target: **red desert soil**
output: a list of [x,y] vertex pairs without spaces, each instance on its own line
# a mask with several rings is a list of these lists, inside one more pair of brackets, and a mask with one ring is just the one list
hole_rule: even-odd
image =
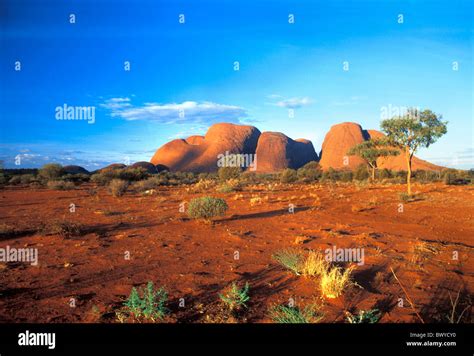
[[[347,291],[337,299],[323,299],[324,322],[344,322],[346,310],[353,311],[377,308],[383,312],[382,322],[413,322],[418,320],[406,299],[403,307],[398,307],[398,298],[406,298],[389,270],[393,268],[425,322],[445,321],[451,310],[450,297],[461,291],[458,311],[468,306],[473,287],[474,188],[470,186],[445,186],[441,184],[414,185],[421,196],[419,200],[404,204],[404,212],[400,214],[398,194],[406,188],[400,185],[358,187],[354,185],[276,185],[251,186],[238,193],[218,194],[213,190],[197,194],[187,192],[186,187],[162,187],[155,196],[142,196],[129,193],[120,198],[113,198],[101,187],[96,196],[89,194],[91,186],[85,185],[73,191],[56,191],[28,188],[7,188],[0,191],[0,223],[16,227],[17,235],[2,237],[0,247],[31,247],[39,249],[39,264],[0,263],[0,322],[115,322],[114,313],[128,296],[132,287],[151,281],[166,288],[169,294],[170,322],[195,322],[236,321],[221,318],[222,308],[218,294],[233,281],[249,282],[251,299],[248,310],[237,322],[270,322],[267,311],[270,306],[295,298],[297,305],[304,306],[320,299],[318,280],[294,276],[271,259],[271,255],[280,248],[295,247],[324,250],[329,247],[364,247],[366,264],[354,270],[354,279],[360,286]],[[201,195],[224,196],[229,206],[228,214],[211,224],[190,220],[179,209],[179,203]],[[44,236],[37,232],[41,225],[56,220],[65,220],[81,224],[87,229],[81,237],[64,238],[56,235]],[[258,195],[262,202],[251,205],[250,200]],[[289,203],[297,205],[294,214],[288,212]],[[76,204],[76,213],[69,213],[70,203]],[[76,308],[69,307],[71,297],[76,299]],[[467,309],[466,315],[472,323],[472,310]],[[180,297],[185,299],[185,307],[179,307]],[[123,258],[126,251],[130,251],[130,261]],[[459,253],[458,261],[452,258],[454,250]],[[241,257],[234,261],[235,250]]]

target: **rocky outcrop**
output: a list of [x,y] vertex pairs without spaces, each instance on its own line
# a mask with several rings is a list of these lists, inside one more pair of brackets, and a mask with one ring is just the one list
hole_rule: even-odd
[[367,132],[365,132],[359,124],[350,122],[345,122],[343,123],[332,126],[326,135],[322,145],[322,149],[320,155],[320,164],[322,169],[326,170],[331,167],[335,169],[355,169],[356,167],[364,162],[360,157],[354,156],[348,156],[347,152],[354,146],[365,141],[369,136]]
[[68,165],[63,167],[63,171],[67,174],[89,174],[89,171],[82,167],[77,165]]
[[187,139],[178,139],[167,143],[158,149],[152,158],[151,163],[168,167],[170,171],[211,172],[215,171],[219,168],[217,164],[219,155],[228,153],[235,154],[239,153],[244,154],[251,154],[255,153],[258,139],[260,135],[260,131],[256,128],[252,126],[242,125],[238,125],[227,123],[222,123],[211,126],[205,136],[192,136]]
[[291,168],[296,169],[311,161],[316,161],[318,157],[311,142],[307,140],[301,139],[296,141],[279,132],[263,132],[259,138],[256,152],[257,158],[257,172],[277,172],[286,168]]

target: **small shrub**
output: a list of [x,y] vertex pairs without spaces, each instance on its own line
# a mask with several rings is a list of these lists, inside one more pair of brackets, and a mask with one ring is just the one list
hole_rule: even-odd
[[236,310],[247,307],[246,303],[250,300],[249,293],[249,286],[248,281],[245,285],[241,290],[234,281],[228,291],[223,294],[219,294],[220,299],[228,306],[231,311]]
[[209,220],[214,217],[219,216],[223,216],[228,209],[228,205],[224,199],[211,197],[207,196],[209,197],[204,197],[192,199],[188,207],[188,217],[195,219],[200,219]]
[[237,179],[240,177],[241,173],[241,168],[239,167],[220,167],[218,171],[218,176],[221,181],[224,182],[230,179]]
[[127,181],[119,179],[113,179],[109,184],[108,188],[110,193],[115,197],[120,197],[124,195],[128,188],[129,184]]
[[74,183],[61,180],[51,180],[47,182],[47,186],[49,189],[56,190],[70,190],[75,188],[75,184]]
[[134,183],[132,187],[132,189],[136,191],[137,192],[142,193],[158,188],[161,184],[162,186],[162,179],[161,179],[157,177],[152,177],[145,180],[139,181]]
[[214,180],[206,179],[201,179],[190,188],[193,192],[203,192],[207,191],[211,188],[215,186],[216,182]]
[[384,169],[376,171],[376,177],[379,179],[388,179],[393,177],[393,173],[389,169],[385,168]]
[[48,181],[51,180],[56,180],[61,177],[64,173],[63,167],[62,166],[58,164],[53,163],[51,164],[45,164],[38,172],[38,176],[43,179]]
[[283,183],[291,183],[297,181],[298,178],[297,171],[287,168],[281,172],[280,178],[280,182]]
[[353,268],[349,268],[345,270],[339,267],[333,267],[327,269],[321,276],[320,284],[322,293],[325,297],[332,299],[340,296],[348,286],[352,284],[351,279],[351,275]]
[[95,173],[90,177],[90,181],[100,186],[106,186],[112,179],[112,178],[105,174],[101,173]]
[[312,161],[306,164],[302,167],[297,170],[297,175],[299,180],[301,180],[305,182],[312,182],[318,180],[322,175],[322,170],[320,166],[317,162]]
[[84,228],[79,224],[71,222],[65,221],[54,221],[50,223],[43,225],[40,230],[43,234],[48,235],[58,235],[64,238],[69,238],[79,236],[83,234]]
[[80,183],[84,182],[88,182],[90,179],[90,175],[88,174],[82,173],[78,173],[76,174],[68,174],[64,176],[63,175],[63,179],[67,181]]
[[235,192],[234,188],[230,185],[226,183],[224,183],[216,188],[219,193],[230,193]]
[[219,186],[217,187],[217,191],[221,193],[230,193],[241,190],[241,184],[239,180],[240,179],[238,179],[233,178],[226,181]]
[[346,318],[346,320],[350,323],[358,324],[363,323],[376,323],[378,322],[380,318],[380,314],[378,310],[379,309],[373,309],[367,311],[361,310],[358,314],[354,315],[350,313],[347,313]]
[[334,182],[338,180],[339,180],[339,173],[331,167],[328,170],[323,172],[321,179],[324,182],[329,181]]
[[354,173],[354,179],[360,181],[369,179],[370,175],[366,165],[364,164],[360,164],[356,169]]
[[127,181],[129,182],[134,181],[139,181],[145,179],[146,179],[151,176],[150,175],[145,168],[139,167],[135,168],[131,167],[126,167],[128,168],[119,169],[115,170],[115,178]]
[[444,183],[447,185],[466,185],[471,183],[471,180],[467,174],[463,177],[462,173],[453,169],[449,169],[444,172]]
[[272,320],[277,323],[288,323],[292,324],[313,323],[317,323],[325,316],[313,305],[305,307],[302,311],[298,307],[293,307],[282,305],[271,308],[269,315]]
[[3,185],[1,186],[5,185],[8,181],[8,180],[7,176],[3,173],[0,172],[0,185]]
[[21,183],[21,176],[19,175],[15,175],[9,179],[8,183],[11,185],[16,185]]
[[415,200],[415,195],[409,195],[408,193],[404,192],[398,194],[400,202],[410,202]]
[[33,183],[37,181],[36,176],[33,174],[22,174],[20,177],[21,184],[29,184]]
[[165,305],[167,301],[167,292],[162,288],[155,291],[153,283],[151,281],[147,283],[146,288],[142,288],[138,290],[134,287],[131,291],[130,295],[124,304],[124,308],[118,312],[117,318],[122,319],[132,318],[137,321],[146,320],[150,320],[154,322],[158,320],[162,320],[166,315],[168,311]]
[[339,173],[339,180],[343,182],[351,182],[353,179],[353,175],[352,171],[343,171]]

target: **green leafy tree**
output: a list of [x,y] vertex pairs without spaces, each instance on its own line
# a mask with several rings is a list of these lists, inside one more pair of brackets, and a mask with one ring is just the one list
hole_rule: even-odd
[[356,155],[362,158],[370,168],[371,172],[371,180],[374,181],[375,179],[375,171],[377,168],[377,160],[381,157],[394,156],[399,154],[399,151],[395,149],[389,147],[387,139],[372,139],[363,142],[352,147],[347,153],[349,155]]
[[410,108],[404,116],[397,116],[390,119],[383,120],[381,123],[381,129],[387,134],[390,144],[399,148],[404,152],[407,166],[407,192],[411,197],[412,158],[415,152],[421,147],[427,148],[447,132],[447,122],[442,121],[442,116],[434,113],[430,110],[421,111],[417,109]]

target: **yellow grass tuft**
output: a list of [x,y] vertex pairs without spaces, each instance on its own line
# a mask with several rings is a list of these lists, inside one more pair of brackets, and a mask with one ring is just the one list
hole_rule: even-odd
[[306,257],[302,263],[301,270],[301,274],[306,277],[321,276],[325,274],[328,267],[328,263],[320,252],[312,251],[311,249]]
[[333,267],[326,270],[321,276],[320,285],[322,294],[327,298],[331,299],[339,297],[344,291],[348,287],[352,284],[351,277],[353,266],[345,270],[339,267]]

